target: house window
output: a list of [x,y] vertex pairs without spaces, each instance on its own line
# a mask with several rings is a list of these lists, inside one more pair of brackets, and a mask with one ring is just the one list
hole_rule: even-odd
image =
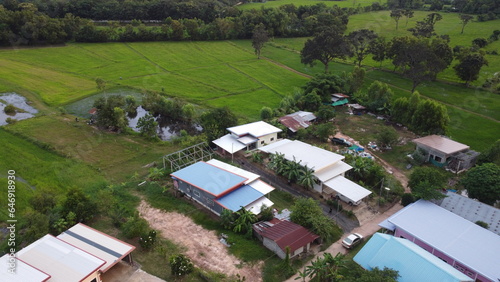
[[435,160],[438,162],[441,162],[442,160],[442,158],[438,156],[435,156]]
[[273,140],[274,142],[274,137],[272,138],[270,138],[271,143]]
[[400,235],[400,238],[406,239],[404,236]]
[[193,190],[193,194],[197,197],[200,197],[201,195],[199,191],[195,190]]
[[264,141],[261,141],[260,144],[263,145],[264,143]]

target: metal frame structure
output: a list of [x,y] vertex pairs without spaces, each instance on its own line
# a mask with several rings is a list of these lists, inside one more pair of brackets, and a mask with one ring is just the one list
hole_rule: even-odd
[[164,169],[167,169],[167,161],[170,165],[170,170],[173,172],[195,163],[199,161],[202,161],[211,159],[214,153],[205,141],[204,142],[188,147],[176,152],[163,156],[163,165]]

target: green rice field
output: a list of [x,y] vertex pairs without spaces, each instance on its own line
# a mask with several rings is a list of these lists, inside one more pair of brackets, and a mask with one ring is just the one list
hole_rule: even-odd
[[262,7],[269,8],[273,8],[285,5],[292,4],[298,7],[303,6],[313,5],[321,3],[329,7],[334,6],[338,6],[342,8],[353,8],[358,7],[371,6],[373,2],[377,2],[383,4],[387,1],[359,0],[332,1],[303,0],[275,0],[277,1],[255,2],[251,2],[243,4],[237,7],[241,10],[258,9]]

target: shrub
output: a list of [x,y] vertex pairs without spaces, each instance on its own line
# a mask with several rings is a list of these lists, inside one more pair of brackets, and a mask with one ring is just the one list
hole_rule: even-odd
[[415,200],[414,196],[410,193],[404,193],[401,199],[401,202],[402,206],[406,206],[414,202],[415,202]]
[[13,124],[17,122],[17,120],[15,119],[13,119],[9,117],[6,119],[6,122],[9,124]]
[[139,243],[144,250],[148,250],[152,248],[156,241],[156,237],[157,233],[155,230],[150,230],[149,232],[142,235],[139,239]]
[[4,112],[7,114],[12,115],[16,113],[16,107],[11,104],[9,104],[4,108]]
[[178,255],[173,255],[169,258],[169,262],[171,266],[171,271],[172,275],[179,276],[180,276],[191,273],[194,269],[194,267],[190,259],[184,255],[182,254],[176,254]]
[[122,225],[122,231],[125,237],[131,239],[129,238],[139,237],[144,231],[145,230],[149,229],[149,227],[147,221],[139,216],[138,212],[136,212],[133,216],[128,218],[126,222]]

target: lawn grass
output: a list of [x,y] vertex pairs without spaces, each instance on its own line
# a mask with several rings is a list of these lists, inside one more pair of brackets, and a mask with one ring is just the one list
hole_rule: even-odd
[[[338,6],[342,8],[354,8],[359,6],[362,7],[367,6],[371,6],[374,1],[364,0],[356,0],[334,1],[328,1],[306,0],[276,0],[278,1],[255,2],[251,2],[240,5],[237,9],[243,10],[256,9],[260,9],[261,7],[270,8],[274,8],[288,4],[292,4],[298,7],[301,6],[307,6],[322,3],[329,7],[334,6]],[[387,1],[379,1],[380,4],[383,4]]]
[[136,172],[143,176],[149,170],[143,166],[152,162],[158,162],[162,156],[176,150],[175,146],[161,142],[156,143],[147,141],[141,137],[132,135],[119,135],[112,133],[103,132],[92,127],[83,122],[76,122],[72,116],[52,116],[43,116],[22,121],[7,127],[10,131],[47,145],[64,155],[87,163],[105,175],[109,180],[124,181]]

